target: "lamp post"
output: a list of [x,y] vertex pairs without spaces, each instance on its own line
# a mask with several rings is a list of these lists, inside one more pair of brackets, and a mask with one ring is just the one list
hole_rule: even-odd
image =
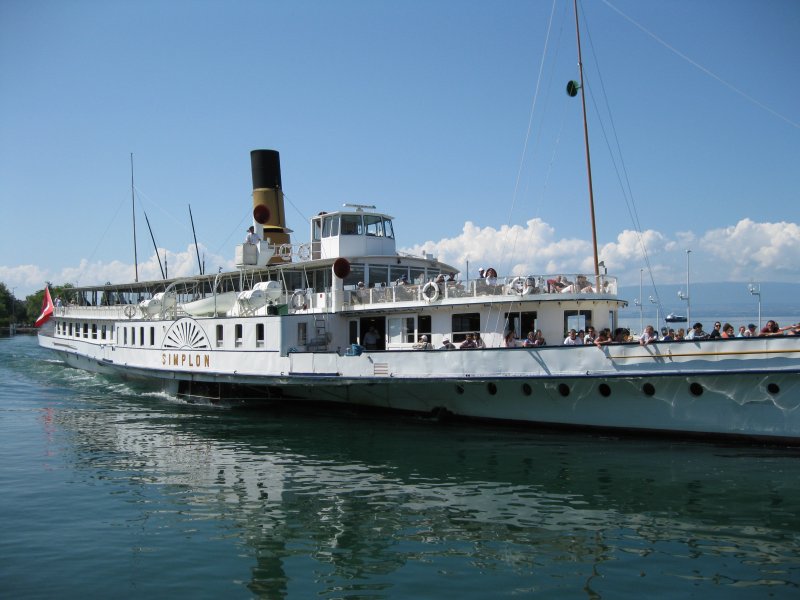
[[686,252],[687,267],[686,268],[686,293],[685,296],[681,290],[678,293],[679,298],[686,301],[687,305],[687,327],[691,327],[690,308],[690,257],[691,249],[687,249]]
[[640,269],[640,291],[639,298],[634,299],[634,304],[639,307],[640,317],[640,326],[639,333],[644,332],[643,321],[643,269]]
[[660,307],[657,301],[651,296],[650,295],[649,299],[651,303],[656,305],[657,316],[656,318],[657,328],[661,327],[660,326]]
[[751,295],[757,296],[758,300],[758,331],[762,330],[761,329],[761,299],[760,284],[755,284],[751,283],[748,288]]

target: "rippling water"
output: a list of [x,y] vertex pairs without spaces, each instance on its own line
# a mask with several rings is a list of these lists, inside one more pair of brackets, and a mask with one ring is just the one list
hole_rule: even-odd
[[39,349],[33,337],[0,339],[0,595],[9,598],[97,597],[438,598],[556,597],[561,598],[796,598],[800,596],[800,450],[544,433],[523,429],[445,425],[421,419],[299,409],[248,409],[191,405],[117,381],[69,369]]

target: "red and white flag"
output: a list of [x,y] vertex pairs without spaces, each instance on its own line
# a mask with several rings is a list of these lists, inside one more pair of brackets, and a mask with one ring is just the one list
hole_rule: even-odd
[[50,287],[46,287],[43,302],[42,313],[38,318],[35,323],[35,327],[39,327],[45,323],[52,315],[54,311],[54,307],[53,302],[50,295],[49,288]]

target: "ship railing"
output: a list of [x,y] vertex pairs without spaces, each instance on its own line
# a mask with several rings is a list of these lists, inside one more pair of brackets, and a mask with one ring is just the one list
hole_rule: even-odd
[[617,277],[602,275],[595,281],[595,275],[575,274],[555,274],[553,275],[530,275],[475,279],[463,281],[428,282],[365,288],[358,288],[346,291],[345,304],[349,306],[370,305],[405,302],[423,302],[432,303],[443,300],[475,298],[507,300],[511,297],[526,297],[539,294],[543,299],[547,297],[585,297],[589,295],[616,296],[618,290]]

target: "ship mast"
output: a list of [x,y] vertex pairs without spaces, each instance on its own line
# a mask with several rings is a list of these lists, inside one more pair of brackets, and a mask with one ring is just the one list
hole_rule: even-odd
[[134,182],[133,159],[133,153],[130,154],[131,168],[131,184],[132,206],[133,230],[134,255],[135,269],[135,282],[138,282],[138,264],[137,249],[136,236],[135,213],[135,205]]
[[570,96],[576,95],[577,89],[580,89],[582,105],[586,160],[587,167],[590,210],[594,267],[596,282],[596,290],[601,291],[599,268],[596,228],[591,163],[590,157],[588,129],[585,98],[580,36],[577,0],[574,0],[574,5],[577,45],[578,61],[580,81],[577,85],[571,81],[567,87],[567,91]]

